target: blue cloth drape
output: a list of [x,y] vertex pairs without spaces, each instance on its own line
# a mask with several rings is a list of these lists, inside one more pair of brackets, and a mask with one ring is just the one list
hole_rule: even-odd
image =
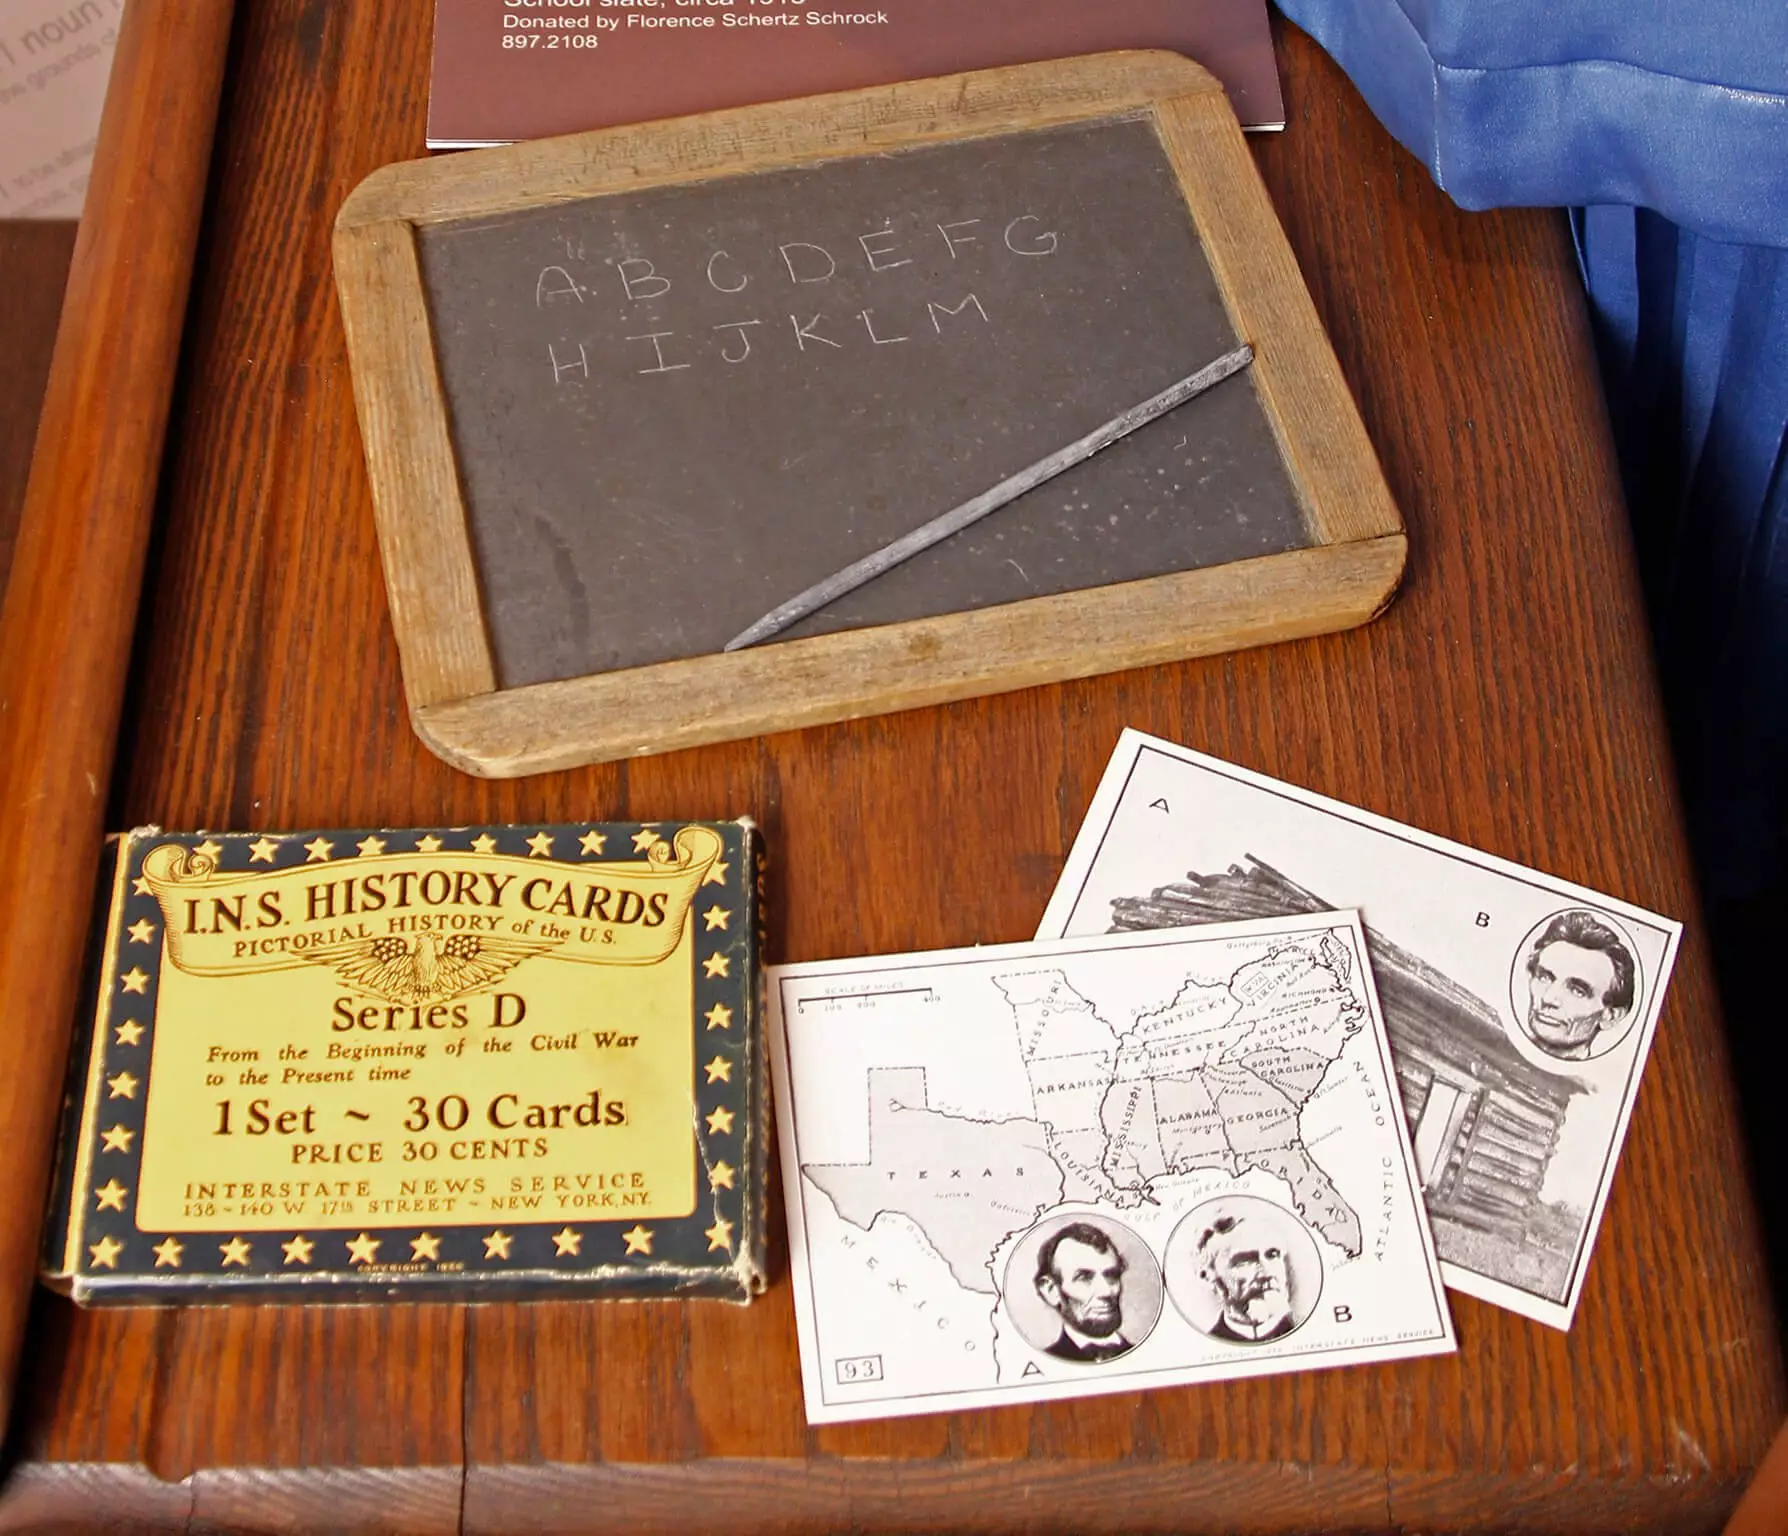
[[1788,883],[1788,80],[1788,4],[1781,0],[1277,0],[1282,10],[1335,56],[1388,127],[1462,207],[1569,206],[1598,335],[1604,377],[1701,873],[1710,898],[1745,898]]

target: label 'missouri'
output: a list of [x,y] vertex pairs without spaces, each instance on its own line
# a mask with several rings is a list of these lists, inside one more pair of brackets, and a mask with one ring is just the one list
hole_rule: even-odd
[[757,1036],[757,852],[749,825],[701,823],[206,836],[137,831],[119,840],[86,1051],[76,1062],[48,1270],[82,1300],[125,1300],[192,1287],[223,1296],[331,1277],[352,1301],[367,1283],[462,1294],[525,1283],[567,1290],[749,1294],[761,1286],[761,1052]]

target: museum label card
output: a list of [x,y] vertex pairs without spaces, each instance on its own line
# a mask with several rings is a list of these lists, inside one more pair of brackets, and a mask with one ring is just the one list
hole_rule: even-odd
[[1328,913],[1186,932],[1146,933],[771,968],[768,1015],[807,1415],[815,1423],[984,1407],[1435,1354],[1455,1347],[1357,918]]
[[1571,1322],[1679,942],[1680,924],[1616,900],[1131,730],[1125,732],[1101,782],[1040,927],[1040,937],[1161,929],[1265,914],[1355,908],[1361,912],[1433,1235],[1448,1285],[1561,1329]]
[[676,5],[649,0],[436,0],[427,144],[431,150],[503,143],[976,70],[1120,49],[1170,49],[1194,58],[1221,81],[1243,128],[1283,128],[1284,111],[1265,0],[924,0],[879,0],[875,6],[835,7],[820,0],[680,0]]
[[75,219],[81,214],[123,9],[123,0],[7,0],[0,4],[0,219]]

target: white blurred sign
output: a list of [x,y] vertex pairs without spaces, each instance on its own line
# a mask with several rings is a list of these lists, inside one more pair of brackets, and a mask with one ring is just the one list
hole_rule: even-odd
[[0,0],[0,218],[76,218],[81,213],[124,0]]

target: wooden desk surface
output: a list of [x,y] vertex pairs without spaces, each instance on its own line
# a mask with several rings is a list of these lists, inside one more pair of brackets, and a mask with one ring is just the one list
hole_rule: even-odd
[[0,289],[9,299],[0,326],[0,423],[0,590],[4,587],[53,348],[76,225],[67,220],[0,220]]
[[1689,920],[1689,931],[1575,1328],[1567,1336],[1456,1296],[1461,1351],[1451,1359],[824,1430],[804,1426],[787,1278],[751,1308],[689,1303],[81,1313],[40,1294],[12,1433],[17,1464],[0,1494],[0,1527],[440,1530],[1025,1530],[1717,1529],[1785,1413],[1782,1364],[1591,349],[1564,228],[1553,215],[1460,215],[1378,128],[1348,84],[1300,33],[1280,33],[1289,127],[1254,150],[1408,522],[1414,550],[1402,598],[1373,626],[1333,638],[607,767],[494,785],[459,776],[425,753],[406,724],[331,278],[329,224],[344,195],[373,167],[421,150],[430,8],[393,0],[334,6],[267,0],[240,5],[145,611],[111,820],[214,827],[755,815],[775,857],[773,958],[805,958],[1016,939],[1030,935],[1118,730],[1131,724]]

